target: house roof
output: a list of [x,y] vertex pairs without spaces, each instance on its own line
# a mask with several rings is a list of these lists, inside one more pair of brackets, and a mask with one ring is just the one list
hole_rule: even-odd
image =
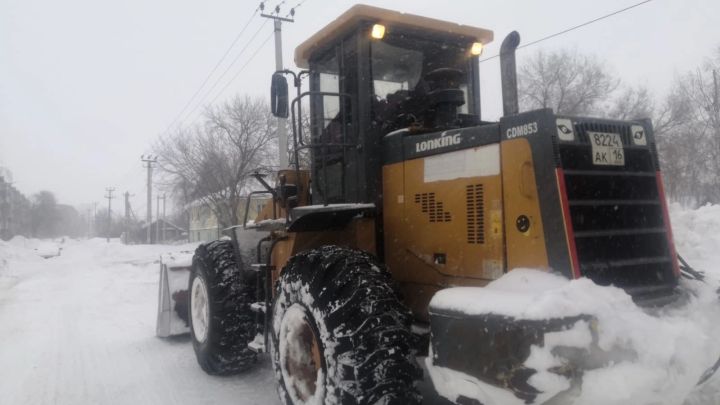
[[[169,227],[177,230],[181,232],[185,232],[186,230],[185,229],[178,226],[169,221],[162,219],[156,219],[149,224],[152,226],[158,222],[161,222],[165,224],[165,228]],[[142,225],[141,229],[147,229],[148,225],[147,223],[146,223]]]

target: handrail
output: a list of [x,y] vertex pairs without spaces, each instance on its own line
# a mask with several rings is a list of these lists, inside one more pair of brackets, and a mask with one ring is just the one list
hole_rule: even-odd
[[[300,173],[299,151],[302,149],[319,148],[342,148],[343,161],[347,161],[347,148],[358,147],[358,143],[348,143],[348,133],[346,121],[348,111],[344,107],[344,103],[339,103],[342,125],[342,140],[340,143],[326,142],[314,142],[322,139],[312,140],[312,145],[306,145],[303,140],[302,117],[302,98],[309,96],[335,96],[341,98],[347,98],[350,102],[350,111],[355,118],[357,115],[357,103],[354,97],[348,93],[317,91],[311,91],[302,92],[302,78],[311,74],[310,70],[302,70],[297,73],[286,69],[276,71],[276,73],[289,74],[293,76],[293,83],[297,90],[297,96],[291,101],[291,121],[293,136],[293,146],[294,164],[297,178],[299,183]],[[322,196],[326,204],[328,203],[326,194],[328,178],[327,171],[327,158],[326,153],[321,153],[323,169],[323,185],[318,184],[318,191]],[[342,194],[345,195],[345,167],[342,167],[341,180],[341,184]],[[298,193],[304,192],[301,184],[296,184],[298,188]]]
[[[291,118],[293,134],[294,162],[298,179],[299,177],[299,152],[301,149],[314,148],[320,148],[324,147],[329,148],[335,147],[342,148],[343,157],[345,158],[346,148],[357,147],[357,143],[348,143],[347,125],[345,125],[347,109],[341,106],[340,111],[342,118],[342,143],[330,142],[314,142],[322,139],[313,140],[313,145],[306,145],[302,138],[302,98],[309,96],[334,96],[342,98],[347,98],[350,102],[350,111],[356,114],[357,108],[355,99],[348,93],[320,91],[311,91],[301,92],[298,86],[298,95],[291,101]],[[323,179],[323,184],[318,190],[327,204],[326,192],[328,179],[327,170],[327,158],[326,153],[322,153]],[[341,187],[344,195],[345,187],[345,177],[343,171]]]

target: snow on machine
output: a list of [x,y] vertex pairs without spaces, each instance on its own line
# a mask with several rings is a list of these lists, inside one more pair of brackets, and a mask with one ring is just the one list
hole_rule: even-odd
[[[279,71],[272,76],[272,111],[278,118],[292,117],[294,161],[291,168],[278,171],[271,182],[256,176],[272,199],[252,225],[230,228],[231,239],[201,244],[195,252],[187,285],[190,330],[198,363],[210,374],[232,374],[252,367],[261,351],[270,353],[282,401],[289,404],[419,403],[422,399],[415,383],[423,376],[415,356],[427,356],[428,374],[441,395],[458,404],[490,404],[493,398],[504,398],[503,403],[540,403],[561,395],[570,385],[556,384],[559,392],[539,390],[533,376],[578,381],[586,370],[615,360],[618,353],[592,349],[602,323],[590,313],[550,306],[543,316],[524,316],[539,296],[520,291],[507,293],[484,287],[519,268],[531,268],[622,289],[640,306],[659,306],[677,299],[679,272],[652,125],[648,120],[626,121],[559,115],[548,109],[519,112],[514,54],[521,38],[515,31],[504,39],[500,52],[504,116],[496,123],[481,120],[478,57],[493,38],[493,31],[358,4],[298,46],[294,58],[301,72]],[[534,369],[529,358],[534,349],[557,343],[551,355],[563,360],[550,370]],[[567,332],[581,337],[590,350],[562,346]],[[287,76],[291,76],[298,95],[289,103]],[[309,104],[310,134],[300,122]],[[309,150],[310,168],[301,167],[299,156]]]

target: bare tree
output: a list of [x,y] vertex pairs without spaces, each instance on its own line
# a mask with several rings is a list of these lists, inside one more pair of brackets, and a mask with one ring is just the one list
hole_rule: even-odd
[[699,68],[677,78],[659,113],[656,113],[656,132],[666,183],[672,198],[688,205],[697,205],[720,202],[720,180],[715,173],[720,173],[720,82],[720,47],[713,58],[708,60]]
[[[707,91],[703,92],[695,89],[701,87],[707,89],[708,74],[697,74],[677,81],[669,93],[660,103],[657,98],[646,86],[622,86],[620,81],[612,75],[604,62],[596,58],[579,54],[575,51],[562,50],[548,53],[541,51],[530,57],[520,70],[521,101],[525,109],[552,107],[558,113],[573,115],[593,115],[622,120],[636,120],[648,118],[652,121],[668,192],[675,200],[681,200],[683,196],[691,196],[693,201],[709,200],[706,184],[709,180],[704,173],[717,173],[720,167],[715,168],[708,166],[713,160],[708,151],[715,149],[720,153],[720,137],[715,137],[718,141],[717,147],[707,149],[708,142],[702,142],[709,127],[718,128],[709,124],[697,124],[704,121],[698,117],[708,115],[711,96]],[[696,105],[705,105],[697,110]]]
[[56,236],[57,225],[60,218],[57,209],[57,203],[54,193],[44,190],[37,193],[32,197],[31,220],[32,233],[34,237],[45,238]]
[[620,120],[633,120],[654,117],[656,108],[654,99],[649,90],[643,86],[626,87],[619,90],[619,94],[613,98],[606,112],[607,117]]
[[520,100],[522,109],[551,108],[558,114],[580,115],[595,114],[603,109],[602,103],[608,101],[620,83],[609,71],[606,64],[595,57],[581,54],[574,50],[561,50],[552,52],[540,51],[530,57],[520,68],[519,80]]
[[274,162],[277,155],[276,148],[276,120],[269,114],[269,108],[264,100],[250,97],[236,97],[230,101],[219,106],[206,109],[203,124],[179,130],[167,137],[161,138],[156,142],[155,151],[159,156],[159,166],[173,185],[174,190],[182,191],[187,203],[194,200],[209,207],[217,217],[220,226],[230,226],[239,223],[238,207],[244,197],[246,184],[252,173],[259,169],[268,169]]

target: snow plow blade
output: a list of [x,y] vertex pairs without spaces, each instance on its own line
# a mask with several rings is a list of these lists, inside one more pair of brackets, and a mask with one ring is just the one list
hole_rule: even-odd
[[[631,359],[637,355],[632,351],[619,349],[604,351],[598,345],[598,323],[593,316],[581,314],[570,316],[549,317],[545,319],[519,319],[490,312],[469,314],[453,309],[435,306],[430,302],[430,353],[426,361],[427,368],[436,390],[440,395],[457,404],[541,404],[554,399],[559,400],[580,385],[584,371],[600,368],[623,359]],[[538,370],[533,368],[533,354],[536,350],[559,360],[548,369]],[[540,380],[547,380],[559,377],[567,383],[553,391],[539,389],[532,384]]]
[[[512,318],[493,314],[467,316],[457,313],[431,313],[431,355],[428,359],[428,368],[436,388],[441,395],[458,404],[468,403],[488,403],[484,393],[488,391],[508,390],[508,401],[513,396],[521,403],[534,403],[541,392],[529,384],[528,380],[537,372],[524,364],[529,357],[532,345],[542,345],[546,333],[566,330],[572,327],[579,321],[586,321],[590,325],[590,319],[582,316],[533,321],[527,320],[516,320]],[[565,369],[556,371],[563,374],[575,375],[578,371],[569,363]],[[455,392],[443,392],[443,387],[449,387]]]
[[156,334],[159,338],[189,333],[188,316],[188,285],[193,254],[192,252],[182,252],[180,253],[166,254],[161,256],[160,265],[159,295]]

